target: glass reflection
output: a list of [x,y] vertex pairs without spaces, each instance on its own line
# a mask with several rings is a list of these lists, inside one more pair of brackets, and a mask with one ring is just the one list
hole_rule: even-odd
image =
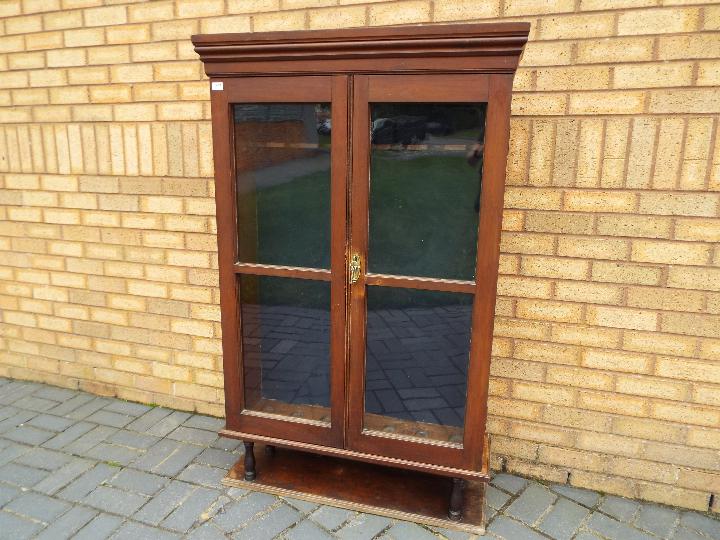
[[330,103],[314,104],[272,103],[268,104],[237,104],[233,106],[237,200],[238,256],[240,262],[323,268],[329,268],[330,248],[330,144],[331,119]]
[[330,321],[330,282],[297,279],[244,275],[240,279],[243,359],[246,409],[325,422],[330,421],[330,355],[329,351]]
[[400,103],[371,103],[371,149],[369,239],[368,271],[377,273],[474,280],[485,126],[486,104]]
[[368,286],[367,291],[367,341],[366,346],[365,429],[413,437],[461,444],[464,424],[473,294],[468,294]]

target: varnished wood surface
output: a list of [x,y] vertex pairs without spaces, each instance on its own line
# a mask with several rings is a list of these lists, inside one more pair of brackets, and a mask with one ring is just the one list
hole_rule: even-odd
[[255,444],[255,461],[256,479],[250,483],[244,480],[245,469],[241,459],[231,470],[223,481],[225,485],[260,491],[283,496],[288,496],[332,506],[478,534],[484,534],[484,499],[485,481],[476,479],[465,481],[460,521],[448,520],[448,508],[453,483],[452,479],[423,473],[316,455],[310,453],[278,448],[275,452],[265,452],[262,444]]

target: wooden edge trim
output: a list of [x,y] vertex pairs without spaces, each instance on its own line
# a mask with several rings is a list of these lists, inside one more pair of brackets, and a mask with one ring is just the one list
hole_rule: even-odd
[[375,286],[396,287],[453,292],[474,294],[477,284],[473,281],[441,279],[380,274],[367,273],[365,277],[366,284]]
[[232,268],[236,274],[256,275],[265,276],[285,277],[326,281],[331,281],[331,274],[330,270],[301,267],[294,267],[278,265],[272,265],[249,263],[235,263]]
[[387,457],[344,449],[286,440],[254,434],[224,429],[220,431],[220,436],[248,441],[260,442],[283,447],[321,454],[347,458],[351,458],[382,465],[393,466],[439,474],[446,476],[470,479],[489,480],[490,475],[485,462],[481,471],[475,471],[406,460],[397,458]]

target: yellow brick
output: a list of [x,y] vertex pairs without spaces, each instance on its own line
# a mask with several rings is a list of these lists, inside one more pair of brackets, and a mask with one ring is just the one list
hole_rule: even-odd
[[603,456],[599,454],[563,448],[558,448],[550,446],[541,446],[539,452],[539,458],[542,462],[554,464],[575,469],[580,469],[584,471],[603,471],[607,470],[607,457]]
[[682,401],[686,399],[689,394],[689,385],[678,382],[646,377],[618,376],[616,379],[616,384],[615,391],[632,395],[653,397],[662,399]]
[[691,86],[693,64],[689,62],[681,63],[651,63],[634,65],[630,64],[615,66],[613,84],[615,88],[640,88],[682,86]]
[[48,32],[29,34],[25,35],[25,46],[27,50],[32,50],[53,49],[62,48],[63,44],[63,32],[55,31],[53,32]]
[[693,356],[697,341],[695,338],[675,335],[674,336],[655,333],[647,333],[634,332],[625,334],[623,348],[635,351],[684,356]]
[[658,317],[656,313],[643,310],[597,306],[589,306],[587,309],[587,320],[589,324],[617,328],[621,328],[641,330],[656,330]]
[[613,305],[620,304],[622,297],[622,288],[612,285],[605,285],[593,283],[573,282],[557,282],[555,289],[555,297],[561,300],[577,302],[598,303]]
[[571,66],[573,67],[549,67],[541,68],[536,70],[536,90],[541,91],[596,90],[609,88],[610,84],[610,69],[607,67],[586,66],[580,67]]
[[42,17],[39,15],[32,15],[28,16],[8,18],[5,23],[5,34],[25,34],[35,32],[39,32],[43,30]]
[[185,251],[169,251],[167,255],[167,261],[169,265],[206,268],[210,266],[209,253]]
[[[479,3],[472,0],[437,0],[434,2],[433,15],[433,20],[437,22],[444,21],[463,21],[473,19],[481,19],[499,16],[500,8],[498,0],[490,0]],[[363,25],[361,23],[356,26]]]
[[566,386],[589,388],[603,390],[613,390],[613,377],[609,374],[593,370],[571,367],[549,366],[547,372],[546,382]]
[[177,0],[177,13],[179,17],[206,17],[218,15],[222,15],[224,11],[224,0]]
[[582,319],[582,306],[565,302],[553,302],[538,300],[528,300],[522,299],[517,301],[516,310],[517,317],[528,319],[534,319],[563,322],[570,322],[579,323]]
[[626,35],[673,33],[692,32],[698,28],[699,8],[660,8],[635,11],[621,12],[618,17],[618,35]]
[[553,325],[551,334],[553,342],[566,343],[592,347],[617,347],[620,342],[620,331],[613,329],[593,327],[584,327],[573,325]]
[[111,26],[106,29],[107,43],[112,44],[142,43],[150,41],[150,27],[146,24],[135,24],[133,25],[126,25],[114,27]]
[[67,30],[63,33],[65,45],[67,47],[78,47],[100,45],[105,44],[105,33],[103,28],[76,28],[78,29]]
[[[567,98],[564,94],[550,93],[546,94],[536,93],[522,94],[524,93],[514,93],[512,97],[512,116],[525,115],[563,115],[566,111]],[[534,149],[530,156],[532,157],[536,151]],[[546,184],[537,184],[541,186]]]
[[642,441],[632,438],[622,437],[614,434],[606,433],[590,433],[583,431],[578,434],[577,447],[581,449],[613,455],[634,456],[640,456],[642,449]]
[[671,484],[675,482],[677,475],[677,468],[671,465],[662,464],[652,461],[648,461],[636,459],[626,459],[619,458],[611,460],[608,472],[620,476],[660,482]]
[[539,3],[532,0],[506,0],[504,12],[505,16],[524,16],[536,14],[548,14],[568,12],[574,11],[574,2],[571,0],[552,0],[547,2]]
[[102,26],[119,25],[127,22],[127,7],[120,5],[118,6],[112,6],[93,8],[84,10],[84,14],[85,26]]
[[199,102],[184,102],[180,103],[162,103],[158,105],[158,119],[170,121],[175,120],[198,120],[203,118],[203,104]]
[[67,78],[65,70],[56,70],[46,69],[48,70],[35,71],[31,71],[29,75],[29,83],[31,87],[37,87],[60,86],[67,84]]
[[633,62],[648,61],[652,59],[653,51],[653,38],[646,37],[630,38],[611,38],[592,40],[584,40],[577,43],[577,52],[578,62],[583,63],[602,63]]
[[59,49],[61,50],[47,51],[47,63],[48,67],[58,67],[81,66],[86,64],[85,51],[82,49]]
[[175,366],[159,363],[153,363],[152,368],[152,373],[154,376],[175,381],[182,381],[189,382],[192,378],[191,371],[185,367]]
[[542,40],[564,39],[600,37],[611,36],[614,32],[614,15],[610,13],[597,13],[599,14],[558,16],[543,18],[541,33]]
[[593,227],[593,216],[586,214],[572,214],[564,212],[551,212],[531,211],[526,214],[526,223],[525,227],[528,231],[557,233],[568,234],[591,234]]
[[521,65],[526,66],[548,66],[567,65],[572,62],[572,43],[568,42],[544,42],[532,41],[527,44],[523,52]]
[[675,238],[681,240],[690,240],[710,242],[720,242],[720,222],[716,219],[677,219],[675,222]]
[[46,30],[56,30],[70,28],[78,28],[83,26],[82,21],[82,11],[61,11],[59,12],[49,13],[43,15],[43,25]]
[[586,93],[575,93],[570,95],[569,108],[570,114],[637,114],[643,112],[644,104],[644,93],[640,91],[602,91],[604,92]]
[[653,402],[650,408],[651,416],[658,419],[671,421],[686,424],[690,424],[711,427],[716,427],[720,421],[720,412],[715,408],[703,407],[687,403]]
[[701,86],[716,86],[720,85],[720,61],[716,60],[698,62],[698,73],[697,84]]
[[720,337],[720,316],[682,313],[678,313],[664,312],[661,317],[661,329],[666,332],[689,335],[703,336],[716,338]]
[[684,442],[685,438],[685,427],[646,418],[614,417],[613,421],[613,432],[623,435],[651,440],[670,442]]
[[228,8],[228,13],[249,13],[275,11],[279,10],[280,6],[279,0],[227,0]]
[[369,9],[369,22],[370,26],[415,23],[428,21],[430,17],[430,9],[429,2],[414,0],[408,1],[400,1],[385,5],[381,4],[375,5],[371,5]]
[[177,333],[208,337],[213,337],[213,325],[207,322],[184,319],[176,319],[171,321],[171,327],[172,331]]
[[666,288],[646,288],[632,287],[628,289],[628,295],[627,302],[629,306],[653,309],[666,310],[697,311],[701,311],[704,304],[704,294],[699,292],[683,290],[678,290]]
[[229,16],[204,19],[200,21],[200,29],[201,33],[220,33],[227,32],[229,28],[233,32],[246,32],[250,31],[250,17],[239,15],[237,16]]
[[153,62],[171,60],[177,60],[177,47],[175,42],[161,42],[160,43],[138,44],[131,45],[131,54],[133,62]]
[[341,7],[318,10],[313,10],[309,12],[308,25],[310,29],[337,28],[358,27],[366,25],[366,8],[363,6],[352,6],[348,7]]
[[[175,81],[198,80],[200,72],[197,62],[172,62],[168,63],[159,64],[155,66],[155,81]],[[172,105],[183,106],[186,104],[169,104]]]
[[653,216],[625,215],[615,215],[611,216],[599,216],[597,222],[597,230],[599,234],[611,236],[647,237],[652,238],[669,238],[671,233],[671,228],[672,222],[670,218],[657,217]]
[[571,445],[573,438],[571,433],[564,429],[559,429],[548,426],[540,426],[536,424],[531,424],[517,421],[512,423],[509,433],[515,440],[526,440],[535,441],[547,444]]
[[631,260],[642,262],[673,264],[700,265],[707,264],[710,258],[710,246],[701,244],[682,242],[667,242],[647,240],[634,240],[632,244]]
[[587,275],[589,267],[589,262],[587,261],[545,257],[523,256],[521,260],[521,274],[540,277],[572,279],[585,279]]
[[116,46],[93,47],[88,49],[88,65],[113,64],[130,63],[130,55],[128,45],[114,45]]
[[157,22],[152,24],[152,39],[155,41],[175,40],[188,39],[189,36],[197,33],[199,29],[197,20],[188,20],[184,21],[178,20],[170,20],[162,22]]
[[103,66],[104,67],[95,67],[73,68],[68,70],[67,74],[69,83],[74,85],[91,84],[103,84],[109,82],[108,72],[107,68]]
[[720,112],[720,97],[714,88],[697,88],[690,89],[654,90],[650,92],[649,107],[649,112],[654,113],[666,113],[670,114],[691,113],[716,113]]
[[582,365],[588,367],[598,369],[604,369],[610,371],[615,371],[637,373],[650,373],[652,369],[652,360],[649,356],[625,353],[616,351],[588,349],[582,352]]
[[553,255],[555,248],[555,237],[552,235],[546,235],[523,233],[503,233],[501,239],[501,251],[505,253],[542,254],[549,255]]
[[558,240],[558,255],[572,257],[595,259],[627,259],[630,250],[629,241],[618,239],[592,238],[561,236]]
[[131,101],[131,87],[128,85],[104,85],[90,87],[90,99],[96,103],[115,103]]
[[612,420],[612,416],[605,414],[583,410],[573,409],[562,407],[550,406],[544,408],[541,421],[554,425],[586,430],[591,430],[595,432],[602,431],[609,431]]
[[592,267],[592,281],[653,285],[658,284],[661,277],[661,270],[657,268],[629,263],[614,262],[594,261]]
[[[135,104],[137,103],[127,103],[125,104],[118,104],[113,106],[114,116],[116,121],[124,122],[137,121],[151,121],[155,120],[155,105],[151,103]],[[131,175],[130,170],[127,174]]]
[[647,416],[648,404],[647,399],[614,393],[606,393],[586,391],[580,391],[578,401],[579,407],[604,412],[615,414],[631,416],[639,416],[643,417]]
[[515,381],[512,387],[512,395],[518,399],[569,406],[573,405],[576,398],[576,394],[575,390],[569,388],[530,382],[519,382]]

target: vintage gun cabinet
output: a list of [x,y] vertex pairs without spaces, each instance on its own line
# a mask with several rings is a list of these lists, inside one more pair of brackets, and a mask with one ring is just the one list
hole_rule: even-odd
[[[487,480],[486,408],[513,76],[530,27],[524,23],[387,27],[340,30],[194,36],[192,40],[210,78],[216,191],[227,426],[222,434],[244,440],[247,458],[239,466],[246,481],[277,475],[279,455],[285,452],[284,474],[292,476],[292,458],[303,477],[284,481],[302,490],[330,491],[335,488],[309,486],[331,475],[332,458],[312,458],[289,449],[379,465],[429,473],[440,483],[451,519],[463,520],[462,482]],[[267,454],[254,455],[254,442],[266,446]]]

